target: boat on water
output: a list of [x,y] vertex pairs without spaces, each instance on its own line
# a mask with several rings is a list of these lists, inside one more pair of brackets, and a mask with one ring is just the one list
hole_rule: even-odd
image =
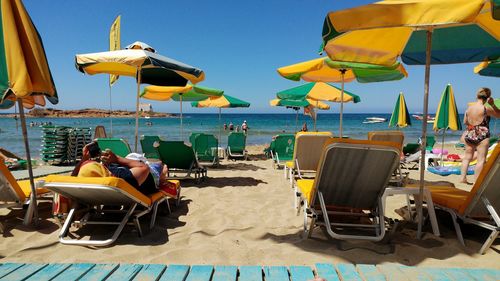
[[365,124],[369,124],[380,123],[387,122],[387,118],[377,117],[368,117],[361,123]]
[[145,119],[150,119],[150,116],[144,116]]
[[[427,122],[431,124],[433,124],[435,120],[435,117],[431,116],[427,116]],[[423,119],[423,115],[418,115],[414,114],[413,116],[412,114],[412,117],[418,120],[422,121]]]

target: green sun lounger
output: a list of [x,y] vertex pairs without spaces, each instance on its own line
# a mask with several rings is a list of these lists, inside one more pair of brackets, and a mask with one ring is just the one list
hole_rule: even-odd
[[97,141],[99,146],[101,150],[109,149],[115,154],[121,157],[126,157],[131,151],[129,144],[123,139],[119,138],[98,138]]
[[243,158],[245,161],[247,158],[247,152],[245,148],[246,146],[246,135],[242,132],[231,132],[228,136],[227,157],[229,159]]
[[[183,141],[164,141],[160,140],[157,150],[161,161],[168,166],[168,177],[174,179],[185,178],[191,178],[191,174],[194,173],[194,178],[197,180],[201,180],[207,177],[207,169],[200,165],[192,148],[184,143]],[[183,177],[176,176],[176,173],[186,173]]]
[[196,135],[193,141],[193,149],[197,158],[201,162],[210,162],[214,165],[218,163],[218,139],[214,135],[201,133]]
[[273,146],[271,150],[270,150],[273,161],[273,167],[284,167],[286,162],[293,160],[293,155],[295,139],[295,134],[281,134],[276,136],[273,142]]
[[149,159],[160,159],[159,155],[156,148],[154,146],[156,141],[157,142],[161,140],[162,139],[158,136],[154,136],[142,135],[140,139],[140,143],[141,145],[142,151],[145,157]]

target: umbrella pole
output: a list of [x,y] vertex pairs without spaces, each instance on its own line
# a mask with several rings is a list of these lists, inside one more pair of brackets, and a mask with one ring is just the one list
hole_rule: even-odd
[[443,155],[444,147],[445,133],[446,129],[443,129],[442,138],[442,142],[441,157],[441,166],[443,166],[443,159],[444,153]]
[[[113,135],[113,130],[112,113],[112,97],[111,92],[112,94],[112,87],[111,82],[110,80],[109,87],[109,112],[110,130],[110,137],[114,136]],[[111,81],[111,78],[110,79]]]
[[343,114],[344,96],[344,77],[346,70],[347,69],[342,69],[340,70],[341,74],[341,95],[340,114],[340,124],[339,122],[340,130],[339,128],[340,134],[339,138],[343,138]]
[[295,133],[297,133],[298,129],[298,111],[300,110],[296,109],[296,120]]
[[140,93],[141,73],[141,67],[138,68],[137,81],[137,85],[136,104],[136,113],[135,136],[135,143],[134,148],[135,146],[134,152],[136,152],[137,154],[138,148],[138,138],[139,118],[139,103]]
[[[314,122],[314,131],[316,132],[317,130],[316,123],[318,115],[318,113],[312,115],[315,115]],[[316,101],[316,108],[318,108],[318,104],[319,102],[317,99]]]
[[425,164],[426,145],[427,127],[428,105],[429,92],[430,70],[431,55],[432,37],[433,30],[428,28],[426,35],[427,35],[426,54],[425,76],[424,89],[424,106],[423,111],[422,134],[421,148],[420,171],[420,175],[419,192],[420,202],[417,206],[418,220],[418,225],[417,238],[420,239],[422,232],[422,225],[423,221],[422,208],[423,194],[425,175]]
[[180,96],[180,135],[182,141],[183,139],[183,119],[182,102],[182,93]]
[[218,121],[219,125],[219,146],[222,146],[221,141],[222,141],[221,138],[221,109],[219,106],[219,123]]
[[36,189],[35,187],[33,173],[31,160],[26,123],[23,106],[22,100],[17,98],[19,109],[21,125],[23,136],[26,153],[26,157],[28,169],[29,178],[31,190],[30,200],[28,208],[26,212],[23,224],[27,225],[31,224],[34,218],[36,224],[38,224],[38,215],[36,195]]
[[[16,132],[18,132],[18,123],[17,112],[17,108],[18,107],[14,106],[15,112],[14,117],[16,124]],[[496,122],[495,125],[496,127]]]

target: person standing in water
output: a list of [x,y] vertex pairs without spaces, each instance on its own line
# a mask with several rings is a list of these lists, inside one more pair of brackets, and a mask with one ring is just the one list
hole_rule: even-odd
[[242,131],[246,134],[249,128],[248,127],[247,122],[245,119],[244,122],[243,122],[241,127]]
[[234,126],[232,122],[230,122],[229,125],[229,131],[233,131],[234,130]]

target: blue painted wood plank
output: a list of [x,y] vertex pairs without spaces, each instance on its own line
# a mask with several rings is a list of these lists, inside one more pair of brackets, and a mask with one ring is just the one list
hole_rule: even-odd
[[237,272],[238,268],[235,266],[216,266],[214,272],[213,276],[212,281],[236,281],[237,277]]
[[0,267],[0,278],[1,278],[9,274],[25,264],[21,263],[2,263]]
[[403,272],[404,275],[408,277],[409,280],[414,281],[430,281],[432,280],[426,272],[421,270],[417,267],[407,266],[399,266],[399,270]]
[[385,264],[381,265],[377,265],[378,270],[384,274],[385,274],[387,280],[390,281],[394,280],[395,281],[411,281],[410,276],[412,275],[408,274],[407,274],[402,271],[401,266],[394,264]]
[[48,265],[46,264],[39,264],[33,263],[35,264],[24,264],[23,266],[18,268],[0,279],[0,280],[5,281],[10,281],[10,280],[14,281],[23,280],[28,278],[46,266]]
[[160,281],[184,281],[186,278],[189,272],[189,266],[185,265],[169,265],[161,277]]
[[447,275],[451,277],[453,279],[451,280],[470,281],[474,281],[477,279],[475,279],[466,272],[468,271],[462,268],[442,268],[441,270]]
[[490,269],[467,269],[468,274],[472,276],[476,279],[479,280],[496,281],[500,280],[500,270]]
[[287,268],[284,266],[265,266],[264,268],[264,272],[265,280],[268,281],[290,281],[289,276]]
[[188,275],[186,281],[210,281],[211,278],[213,273],[213,266],[209,265],[192,265]]
[[328,281],[338,281],[340,280],[335,268],[332,264],[318,263],[316,265],[315,263],[316,270],[316,274],[317,276],[325,279]]
[[358,273],[354,265],[352,264],[337,264],[336,267],[339,275],[343,281],[362,281],[361,277]]
[[293,281],[306,281],[314,279],[314,275],[312,270],[310,267],[306,266],[291,266],[289,267],[290,275],[290,280]]
[[78,264],[74,264],[72,265],[61,273],[58,276],[51,280],[52,281],[60,281],[77,280],[85,274],[92,268],[96,265],[95,264],[87,263],[82,263]]
[[105,280],[108,281],[119,281],[132,280],[141,270],[143,266],[142,264],[120,264],[118,268]]
[[138,281],[149,281],[158,280],[164,271],[166,267],[165,265],[157,264],[144,264],[140,272],[135,276],[133,280]]
[[97,281],[104,280],[109,276],[118,268],[118,264],[97,264],[93,267],[83,275],[79,281]]
[[359,264],[357,265],[356,266],[357,270],[362,278],[366,281],[384,281],[386,280],[385,275],[380,272],[374,265],[363,264]]
[[430,277],[433,281],[453,281],[453,278],[445,273],[444,273],[443,269],[439,268],[419,268],[422,270],[426,272]]
[[72,264],[53,263],[55,264],[49,264],[39,271],[34,274],[25,281],[29,281],[50,280],[58,275],[70,266]]
[[262,281],[263,279],[263,275],[262,268],[259,266],[240,266],[239,269],[239,274],[238,281]]

